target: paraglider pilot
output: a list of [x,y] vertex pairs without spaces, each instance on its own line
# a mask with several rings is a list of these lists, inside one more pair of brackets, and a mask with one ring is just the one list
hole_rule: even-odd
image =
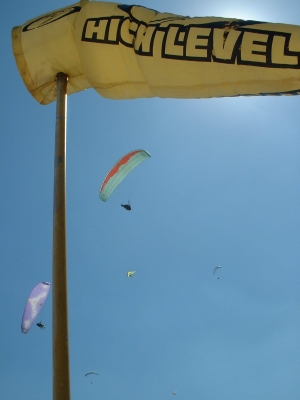
[[131,210],[131,208],[130,203],[123,205],[122,203],[121,205],[122,207],[129,211]]
[[45,326],[40,322],[36,324],[40,329],[45,329]]

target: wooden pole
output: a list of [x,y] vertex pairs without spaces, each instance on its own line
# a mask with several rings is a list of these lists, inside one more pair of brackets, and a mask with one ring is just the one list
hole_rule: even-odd
[[70,400],[70,386],[69,353],[68,318],[67,283],[67,268],[66,245],[66,114],[67,92],[67,86],[68,76],[60,72],[57,76],[56,126],[55,135],[54,179],[53,223],[53,275],[52,279],[53,297],[53,340],[53,400]]

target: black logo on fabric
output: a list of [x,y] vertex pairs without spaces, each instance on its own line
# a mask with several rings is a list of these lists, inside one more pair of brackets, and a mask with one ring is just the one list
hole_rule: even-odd
[[22,29],[22,32],[24,32],[39,28],[43,26],[51,23],[65,17],[69,15],[80,11],[82,7],[78,6],[74,6],[76,7],[71,7],[54,12],[43,16],[37,19],[32,21],[28,24]]
[[117,45],[121,44],[125,46],[133,48],[136,54],[142,56],[153,56],[155,50],[160,52],[162,58],[169,59],[202,62],[210,62],[243,65],[272,68],[279,68],[300,69],[300,45],[298,52],[296,41],[292,41],[292,33],[271,30],[259,29],[259,25],[265,22],[234,20],[223,20],[205,23],[195,23],[197,18],[184,17],[175,15],[153,20],[148,24],[134,17],[135,6],[128,6],[120,5],[119,8],[127,14],[126,16],[117,16],[94,18],[88,18],[84,24],[81,41],[105,44]]

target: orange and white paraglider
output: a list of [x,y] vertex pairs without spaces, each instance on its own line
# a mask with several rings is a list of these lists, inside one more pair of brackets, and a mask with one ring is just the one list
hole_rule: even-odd
[[[125,179],[128,174],[142,162],[151,157],[149,153],[145,150],[139,149],[130,152],[118,160],[110,170],[106,176],[101,186],[100,191],[100,199],[105,202],[106,202],[111,195],[120,183]],[[125,209],[129,210],[129,208],[122,205]]]

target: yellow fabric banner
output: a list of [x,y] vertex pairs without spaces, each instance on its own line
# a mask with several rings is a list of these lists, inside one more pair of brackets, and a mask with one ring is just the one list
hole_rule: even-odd
[[162,13],[139,6],[85,0],[68,7],[37,17],[12,30],[13,50],[19,71],[26,86],[35,99],[42,104],[48,104],[56,99],[55,76],[61,71],[69,76],[68,95],[92,87],[102,96],[113,99],[124,99],[158,97],[165,98],[203,98],[244,95],[263,95],[300,94],[300,26],[284,24],[211,17],[185,17],[167,13]]

